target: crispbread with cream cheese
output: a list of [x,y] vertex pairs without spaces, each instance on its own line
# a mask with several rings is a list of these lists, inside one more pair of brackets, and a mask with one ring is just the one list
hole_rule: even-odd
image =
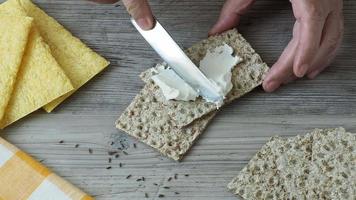
[[[198,67],[200,61],[205,55],[208,50],[213,49],[219,46],[226,44],[232,47],[235,54],[239,55],[242,59],[242,62],[236,65],[232,71],[232,80],[233,88],[226,97],[225,104],[230,102],[242,96],[261,84],[263,79],[269,68],[268,67],[245,39],[235,29],[223,33],[220,35],[211,37],[194,45],[185,52]],[[166,107],[169,115],[172,119],[172,123],[177,126],[180,127],[186,126],[196,119],[200,118],[204,115],[217,109],[215,103],[207,103],[203,98],[198,98],[196,101],[190,101],[162,100],[162,105]],[[141,77],[146,80],[148,78],[143,76],[147,75],[153,75],[152,69],[148,69]]]
[[21,63],[28,39],[28,36],[31,29],[32,23],[32,18],[27,17],[8,14],[9,13],[0,12],[0,78],[0,121],[1,121],[5,113],[6,108],[8,104],[15,85],[16,79]]
[[[150,78],[153,74],[151,69],[141,73],[141,78],[146,84],[130,105],[119,118],[116,124],[118,128],[135,137],[158,150],[164,155],[175,160],[180,160],[193,144],[196,139],[203,131],[217,111],[215,106],[202,100],[197,100],[197,102],[166,101],[160,89]],[[269,68],[262,62],[257,54],[253,53],[250,46],[246,47],[240,46],[241,49],[246,48],[250,53],[251,58],[243,57],[246,63],[240,66],[239,65],[232,75],[238,77],[234,83],[235,88],[230,100],[246,93],[251,90],[262,82],[262,78]],[[196,62],[203,57],[208,48],[213,48],[225,42],[235,48],[241,43],[246,44],[236,30],[231,30],[219,36],[213,36],[196,44],[187,51],[187,55]],[[176,126],[183,123],[190,121],[187,125],[181,126]],[[174,112],[179,112],[179,116],[173,115]],[[230,44],[234,41],[236,45]],[[184,117],[187,119],[179,120]]]

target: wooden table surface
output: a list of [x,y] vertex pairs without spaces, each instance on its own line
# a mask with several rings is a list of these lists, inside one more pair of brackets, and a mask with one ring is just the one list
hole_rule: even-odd
[[[283,87],[277,92],[270,94],[265,93],[259,88],[228,106],[221,111],[182,162],[178,163],[161,156],[154,150],[115,129],[114,122],[128,105],[144,84],[138,77],[140,72],[152,66],[160,60],[131,25],[122,3],[115,5],[98,5],[87,1],[71,0],[35,0],[36,3],[92,48],[111,61],[110,67],[82,88],[50,115],[40,110],[3,131],[1,136],[43,162],[57,173],[99,200],[133,199],[144,199],[146,192],[150,199],[158,199],[160,194],[164,195],[164,199],[198,200],[237,199],[225,188],[228,183],[268,139],[272,135],[292,136],[306,132],[318,127],[335,127],[342,126],[352,132],[356,132],[356,46],[356,2],[352,0],[345,0],[345,34],[344,41],[337,58],[330,68],[314,80],[301,80]],[[285,0],[258,0],[254,7],[243,19],[239,29],[265,61],[271,66],[291,38],[291,31],[294,21],[289,1]],[[155,15],[181,45],[188,47],[207,36],[207,32],[217,19],[223,0],[151,0]],[[121,153],[119,158],[112,158],[112,163],[108,164],[108,151],[123,147],[128,154]],[[179,179],[167,180],[176,174]],[[145,176],[145,182],[136,180]]]

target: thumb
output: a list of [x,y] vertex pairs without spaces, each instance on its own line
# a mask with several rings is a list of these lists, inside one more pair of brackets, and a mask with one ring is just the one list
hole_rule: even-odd
[[145,30],[149,30],[153,28],[154,26],[154,20],[153,15],[148,2],[147,0],[122,0],[129,14],[134,18],[136,22],[141,28]]
[[218,20],[209,32],[209,35],[214,35],[222,32],[232,28],[236,26],[239,23],[241,15],[245,14],[252,4],[253,4],[254,0],[227,0],[224,5],[221,12]]

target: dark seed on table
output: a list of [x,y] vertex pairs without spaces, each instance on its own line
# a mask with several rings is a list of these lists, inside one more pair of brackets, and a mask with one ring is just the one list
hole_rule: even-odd
[[137,147],[135,142],[133,145],[134,149],[135,148]]
[[165,196],[163,194],[159,194],[158,196],[159,198],[163,198]]
[[177,179],[178,178],[178,174],[174,174],[174,179]]
[[114,143],[113,140],[110,144],[111,145],[115,144]]
[[125,178],[127,179],[131,178],[132,175],[129,175]]
[[79,146],[79,144],[77,144],[76,143],[75,148],[78,148]]
[[121,168],[122,167],[122,163],[119,163],[119,167]]
[[107,170],[113,168],[110,166],[106,168]]
[[153,185],[158,186],[158,184],[157,183],[153,183]]
[[140,178],[135,180],[138,182],[143,180]]
[[149,197],[147,193],[145,193],[145,198],[148,198]]
[[178,194],[176,195],[181,194],[179,192],[175,192],[175,194]]
[[91,155],[93,152],[93,151],[90,147],[88,150]]
[[169,177],[167,181],[168,181],[168,182],[172,180],[172,177]]
[[118,158],[119,156],[119,154],[117,154],[116,153],[115,158]]
[[115,151],[109,151],[108,154],[109,155],[111,156],[117,154],[119,152]]
[[189,177],[189,174],[185,174],[185,177]]
[[127,155],[129,154],[125,151],[121,151],[126,155]]
[[142,177],[142,181],[145,181],[145,177]]
[[109,158],[108,161],[110,164],[112,162],[112,158]]
[[58,142],[61,144],[65,142],[62,140]]
[[170,189],[170,187],[166,186],[162,188],[166,189]]

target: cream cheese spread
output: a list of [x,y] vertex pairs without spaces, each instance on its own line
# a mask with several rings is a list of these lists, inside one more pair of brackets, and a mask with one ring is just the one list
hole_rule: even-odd
[[[205,75],[205,76],[215,84],[219,90],[219,92],[225,95],[229,93],[233,86],[231,82],[232,73],[231,72],[234,66],[235,66],[242,61],[242,58],[236,55],[233,55],[233,49],[229,45],[225,44],[208,51],[205,56],[200,62],[199,68]],[[198,92],[191,87],[170,68],[165,64],[159,64],[153,69],[155,75],[152,76],[152,80],[159,86],[164,96],[167,100],[171,100],[171,99],[187,101],[193,101],[199,96]]]
[[164,96],[167,100],[171,100],[171,99],[187,101],[194,100],[199,96],[197,92],[188,84],[173,71],[172,69],[161,64],[158,64],[154,69],[157,74],[153,76],[152,75],[152,80],[159,86]]

